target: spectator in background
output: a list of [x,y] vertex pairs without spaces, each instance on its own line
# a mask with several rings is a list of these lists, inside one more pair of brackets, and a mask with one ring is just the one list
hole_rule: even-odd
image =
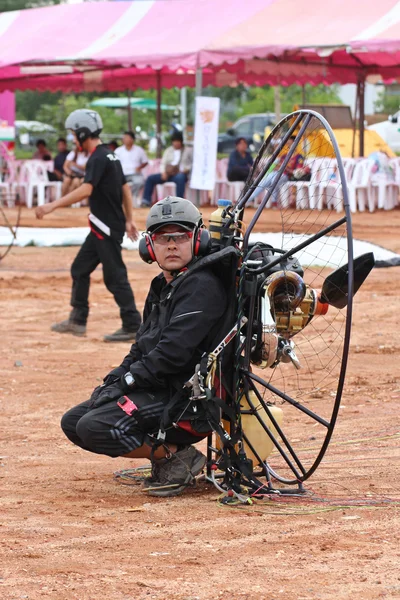
[[64,174],[64,164],[66,160],[67,156],[69,152],[67,147],[67,143],[65,138],[59,138],[57,141],[57,148],[58,152],[54,160],[54,168],[53,172],[48,172],[49,181],[62,181]]
[[36,145],[37,150],[35,152],[32,157],[34,159],[47,161],[52,160],[52,157],[50,152],[47,147],[46,142],[46,141],[42,139],[38,139],[40,140],[37,140]]
[[148,164],[148,159],[144,149],[135,144],[135,134],[131,131],[126,131],[124,134],[122,139],[123,145],[117,148],[115,152],[116,155],[120,160],[124,176],[127,182],[130,185],[133,198],[135,198],[144,184],[144,178],[141,170]]
[[150,207],[152,203],[152,198],[155,186],[167,182],[174,182],[176,185],[176,196],[183,198],[185,194],[185,188],[192,165],[193,156],[192,150],[183,144],[183,136],[181,132],[175,132],[171,137],[171,146],[167,148],[164,152],[161,163],[161,173],[152,175],[147,178],[145,185],[141,207]]
[[[286,158],[296,138],[293,134],[287,141],[286,145],[282,152],[271,166],[268,172],[250,198],[249,202],[253,201],[259,195],[271,188],[272,190],[270,199],[268,202],[268,207],[277,208],[280,190],[282,186],[291,181],[309,181],[311,177],[310,168],[305,165],[303,155],[299,152],[294,152],[280,176],[279,171]],[[297,150],[300,146],[298,145]]]
[[77,188],[83,183],[83,179],[85,175],[86,164],[89,158],[88,152],[82,150],[77,140],[75,140],[75,149],[70,152],[67,156],[64,165],[64,174],[62,192],[62,196],[66,195]]
[[236,149],[230,154],[227,175],[228,181],[246,181],[253,163],[253,159],[251,154],[248,150],[247,140],[243,137],[240,137],[235,140]]
[[119,146],[117,141],[115,140],[113,140],[108,143],[108,146],[114,153],[116,150]]

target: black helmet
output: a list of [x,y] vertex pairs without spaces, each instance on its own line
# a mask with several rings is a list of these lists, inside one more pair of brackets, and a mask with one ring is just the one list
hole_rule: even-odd
[[102,120],[99,114],[95,111],[88,109],[79,109],[72,112],[67,118],[65,124],[65,129],[71,129],[76,135],[79,142],[83,142],[91,137],[98,137],[102,130],[103,126]]
[[151,207],[147,217],[146,224],[147,231],[150,233],[165,225],[172,224],[177,224],[191,230],[202,225],[202,219],[201,214],[197,208],[189,201],[180,197],[169,196],[159,201]]

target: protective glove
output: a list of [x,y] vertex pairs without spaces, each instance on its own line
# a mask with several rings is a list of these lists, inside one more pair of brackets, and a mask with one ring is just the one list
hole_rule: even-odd
[[95,388],[92,393],[89,400],[93,404],[101,392],[103,392],[106,387],[114,383],[119,380],[120,376],[116,375],[112,372],[107,375],[103,378],[103,383]]
[[117,381],[114,375],[111,381],[106,379],[106,381],[101,385],[95,388],[91,396],[90,400],[91,404],[90,403],[91,408],[96,408],[104,404],[122,396],[124,393],[120,383],[120,379],[118,377]]

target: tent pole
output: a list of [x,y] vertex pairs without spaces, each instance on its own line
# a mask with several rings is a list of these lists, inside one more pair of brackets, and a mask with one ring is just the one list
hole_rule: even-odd
[[181,110],[180,121],[182,129],[184,140],[186,140],[186,136],[187,116],[187,89],[186,87],[182,87],[180,91],[180,98]]
[[280,121],[281,117],[281,88],[279,84],[278,84],[273,87],[274,93],[274,102],[275,120],[277,124]]
[[[195,82],[196,88],[195,87],[196,97],[197,97],[202,95],[203,77],[203,73],[201,68],[197,68],[196,73],[196,78]],[[196,190],[195,201],[195,206],[199,207],[200,205],[200,190]]]
[[364,133],[365,129],[364,125],[365,115],[365,77],[363,74],[363,78],[360,81],[360,86],[359,109],[359,156],[364,158]]
[[203,79],[203,73],[202,68],[197,68],[196,73],[195,86],[196,84],[196,97],[202,95]]
[[157,79],[157,101],[156,120],[157,142],[157,155],[156,153],[157,158],[161,158],[162,150],[162,146],[161,133],[162,127],[161,104],[161,72],[158,70],[156,75]]
[[133,131],[132,109],[131,102],[131,96],[132,98],[131,92],[129,89],[127,93],[128,100],[128,104],[127,108],[128,112],[128,129],[129,131]]
[[359,104],[360,88],[360,84],[358,80],[357,83],[356,94],[355,107],[354,114],[353,131],[352,148],[351,157],[354,158],[355,154],[355,143],[357,127],[357,120],[359,112]]
[[306,103],[306,84],[303,84],[302,87],[302,106],[305,107]]

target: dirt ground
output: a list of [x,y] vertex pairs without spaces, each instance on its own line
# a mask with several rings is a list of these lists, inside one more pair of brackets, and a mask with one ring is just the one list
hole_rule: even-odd
[[[250,600],[379,599],[400,598],[399,457],[400,343],[398,339],[400,268],[374,270],[356,297],[350,359],[345,390],[334,437],[324,461],[305,487],[327,503],[300,498],[242,507],[219,506],[217,490],[203,482],[180,497],[163,500],[146,496],[138,486],[125,486],[113,479],[113,471],[138,465],[142,462],[91,455],[73,447],[63,436],[58,423],[65,410],[85,399],[112,366],[119,364],[128,347],[104,344],[101,337],[119,326],[117,307],[103,284],[100,269],[92,276],[91,313],[87,336],[83,339],[51,333],[50,324],[68,315],[70,287],[69,267],[78,248],[14,248],[0,265],[1,354],[0,479],[0,598],[6,600],[29,599],[76,600]],[[400,211],[355,215],[354,235],[400,253]],[[141,262],[136,251],[123,251],[138,304],[142,309],[148,284],[158,269]],[[44,226],[86,225],[87,208],[58,211],[40,223]],[[268,211],[259,224],[259,231],[280,231],[279,212]],[[28,210],[23,212],[21,225],[39,225]],[[143,227],[146,211],[136,212],[138,224]]]

